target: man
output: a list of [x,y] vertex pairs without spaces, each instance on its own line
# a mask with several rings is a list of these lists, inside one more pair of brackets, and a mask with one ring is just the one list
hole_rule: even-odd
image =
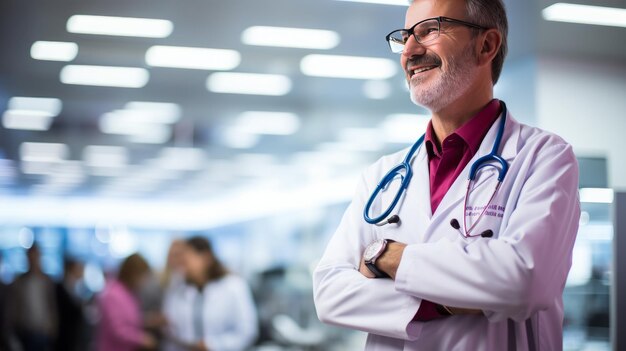
[[56,295],[56,303],[58,311],[58,334],[55,346],[55,350],[60,351],[78,351],[87,348],[84,344],[83,335],[86,331],[87,323],[84,313],[84,306],[85,302],[80,294],[79,285],[84,275],[84,264],[67,256],[64,260],[64,270],[62,280],[55,285]]
[[[366,350],[562,350],[563,289],[570,265],[580,212],[578,197],[578,168],[571,146],[555,135],[521,124],[505,113],[505,106],[493,97],[493,86],[498,80],[506,52],[507,19],[502,0],[414,0],[407,9],[405,29],[392,32],[387,38],[392,51],[401,53],[401,64],[409,84],[412,101],[429,109],[433,113],[423,142],[409,161],[413,170],[412,181],[388,218],[373,225],[364,220],[364,207],[368,216],[377,216],[391,206],[399,188],[396,182],[386,188],[368,205],[368,199],[386,173],[405,158],[407,151],[383,157],[364,173],[356,193],[314,274],[314,291],[317,314],[323,322],[368,332]],[[488,162],[491,167],[480,168],[467,193],[466,186],[472,165],[481,157],[490,153],[492,146],[503,162]],[[498,176],[504,174],[502,181],[496,188]]]
[[43,272],[41,264],[41,255],[38,245],[34,245],[26,251],[29,266],[28,271],[16,279],[11,285],[8,300],[12,302],[7,305],[10,329],[15,331],[21,347],[25,351],[44,351],[53,350],[55,339],[57,335],[57,311],[54,282]]

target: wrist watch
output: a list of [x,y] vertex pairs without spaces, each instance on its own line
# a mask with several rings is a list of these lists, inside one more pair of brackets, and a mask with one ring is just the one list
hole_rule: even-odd
[[376,260],[384,253],[386,249],[388,244],[395,241],[388,239],[380,239],[373,242],[367,246],[363,255],[365,266],[378,278],[387,278],[390,276],[376,266]]

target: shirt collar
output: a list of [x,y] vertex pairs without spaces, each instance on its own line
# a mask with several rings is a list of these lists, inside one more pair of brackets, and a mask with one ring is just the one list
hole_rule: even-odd
[[[473,156],[477,152],[484,137],[493,123],[498,118],[500,109],[500,101],[497,99],[493,99],[481,110],[474,116],[447,138],[456,138],[460,137],[470,149]],[[425,143],[429,156],[435,156],[440,157],[441,150],[438,150],[431,119],[428,124],[425,135]]]
[[476,115],[454,132],[463,139],[469,147],[473,155],[477,152],[484,137],[492,125],[498,117],[500,110],[500,100],[494,99],[480,111]]

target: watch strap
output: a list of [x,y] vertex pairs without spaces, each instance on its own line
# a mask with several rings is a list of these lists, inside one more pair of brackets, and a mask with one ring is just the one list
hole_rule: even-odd
[[377,277],[375,278],[387,278],[390,276],[389,275],[379,269],[378,268],[374,263],[370,262],[365,262],[366,267]]

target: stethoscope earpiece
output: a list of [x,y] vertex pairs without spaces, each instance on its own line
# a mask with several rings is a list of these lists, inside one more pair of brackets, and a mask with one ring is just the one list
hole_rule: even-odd
[[[459,221],[455,218],[454,218],[450,220],[450,226],[456,230],[460,230],[460,226]],[[481,237],[485,238],[489,238],[493,237],[493,232],[491,229],[487,229],[480,234]],[[471,237],[468,235],[463,235],[466,237]]]
[[400,217],[397,215],[393,215],[383,222],[380,223],[376,223],[375,225],[380,227],[385,225],[388,224],[400,223]]

